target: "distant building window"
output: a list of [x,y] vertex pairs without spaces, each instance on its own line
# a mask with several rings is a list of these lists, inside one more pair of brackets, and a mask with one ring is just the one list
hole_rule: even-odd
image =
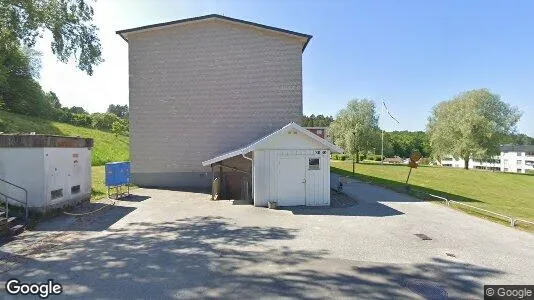
[[526,155],[529,156],[534,156],[534,152],[526,152]]
[[320,168],[320,159],[318,158],[309,158],[309,170],[319,170]]
[[518,168],[517,171],[519,173],[523,172],[521,171],[523,170]]
[[504,164],[508,164],[508,159],[504,159]]
[[517,165],[521,165],[522,164],[522,160],[517,160],[516,164],[517,162]]
[[517,152],[517,156],[522,156],[522,152]]
[[504,172],[508,172],[509,169],[508,168],[504,168]]

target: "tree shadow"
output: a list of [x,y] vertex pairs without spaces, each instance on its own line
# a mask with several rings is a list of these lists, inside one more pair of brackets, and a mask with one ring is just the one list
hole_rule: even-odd
[[[453,200],[464,202],[482,202],[482,201],[467,197],[421,186],[409,184],[409,190],[405,183],[373,176],[357,173],[353,175],[352,172],[331,166],[331,171],[340,175],[358,179],[365,182],[384,187],[399,193],[407,194],[422,200],[436,200],[434,199],[429,199],[428,194],[433,194]],[[402,165],[388,165],[392,167],[407,167]]]
[[6,273],[0,273],[0,280],[6,280],[14,276],[25,282],[42,282],[52,278],[63,285],[64,296],[71,298],[108,298],[119,299],[142,298],[229,298],[247,299],[260,297],[321,298],[355,297],[380,299],[403,298],[412,298],[416,295],[402,284],[408,279],[438,280],[451,285],[446,287],[450,295],[459,294],[464,297],[482,295],[478,281],[501,272],[472,265],[437,259],[424,264],[405,265],[364,263],[329,257],[327,250],[307,250],[290,248],[279,243],[297,238],[298,230],[280,227],[258,226],[237,226],[233,219],[214,216],[199,216],[167,222],[134,222],[120,228],[111,228],[103,234],[87,236],[81,233],[79,238],[59,247],[28,258],[26,263]]
[[78,215],[69,215],[61,213],[37,225],[32,231],[74,231],[103,231],[108,229],[114,224],[135,210],[137,208],[133,207],[114,205],[109,205],[101,203],[86,202],[78,206],[72,211],[68,212]]
[[324,207],[302,206],[284,207],[280,207],[281,210],[291,211],[295,215],[323,215],[346,216],[378,217],[382,217],[402,215],[403,213],[386,205],[376,202],[369,203],[363,202],[356,206],[348,207]]

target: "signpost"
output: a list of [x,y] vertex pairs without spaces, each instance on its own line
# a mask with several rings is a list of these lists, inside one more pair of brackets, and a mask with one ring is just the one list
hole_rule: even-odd
[[408,165],[410,168],[407,178],[406,183],[408,191],[409,189],[408,183],[411,173],[412,169],[418,167],[417,161],[422,157],[421,153],[417,151],[414,151],[410,156],[410,161]]

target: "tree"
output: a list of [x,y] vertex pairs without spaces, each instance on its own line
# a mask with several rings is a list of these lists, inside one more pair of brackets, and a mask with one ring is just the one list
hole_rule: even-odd
[[30,48],[34,46],[37,38],[42,36],[44,31],[49,31],[53,38],[51,45],[52,51],[60,61],[67,63],[72,57],[78,64],[78,68],[84,71],[91,76],[93,72],[93,67],[103,61],[101,57],[101,47],[96,26],[91,24],[94,12],[92,7],[84,0],[0,0],[0,44],[23,44]]
[[316,116],[313,114],[308,117],[308,116],[304,115],[301,122],[302,126],[307,127],[328,127],[333,121],[333,117],[329,116],[319,115]]
[[111,104],[108,106],[107,113],[111,113],[116,115],[117,117],[122,118],[127,118],[129,114],[128,105],[117,105]]
[[121,119],[117,121],[115,121],[112,125],[112,132],[115,133],[116,136],[121,135],[128,135],[129,127],[128,119]]
[[69,108],[68,107],[68,111],[72,113],[73,114],[89,114],[83,107],[73,106]]
[[485,88],[464,92],[450,100],[442,102],[434,107],[427,126],[432,152],[438,159],[446,155],[451,155],[456,158],[462,158],[465,162],[464,168],[468,170],[468,162],[470,158],[477,159],[484,159],[499,153],[499,145],[506,137],[515,131],[515,126],[522,115],[517,109],[502,101],[499,95],[494,94]]
[[120,120],[116,115],[109,113],[93,113],[92,115],[91,113],[92,123],[92,127],[103,130],[111,131],[112,129],[113,123]]
[[366,152],[377,146],[378,137],[379,135],[378,118],[376,111],[374,102],[366,99],[356,100],[350,100],[345,108],[340,111],[330,126],[330,131],[335,143],[340,146],[353,155],[356,155],[356,161],[359,162],[359,153]]
[[45,96],[47,100],[54,109],[59,109],[62,107],[58,97],[57,96],[54,92],[51,91],[47,93],[46,94]]
[[415,150],[421,153],[423,157],[429,157],[431,152],[430,147],[428,136],[425,132],[421,131],[417,131],[413,132],[409,131],[394,131],[392,132],[386,132],[384,140],[386,145],[390,146],[389,150],[384,152],[386,156],[391,156],[396,155],[402,157],[409,157]]

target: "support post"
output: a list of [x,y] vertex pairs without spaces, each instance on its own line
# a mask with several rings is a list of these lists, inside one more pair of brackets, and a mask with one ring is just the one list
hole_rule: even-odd
[[215,194],[214,196],[214,191],[213,186],[215,177],[214,176],[214,168],[212,163],[211,166],[211,172],[212,178],[211,182],[212,188],[211,187],[212,193],[211,200],[214,200]]
[[221,165],[219,165],[219,179],[220,177],[219,183],[220,185],[219,190],[220,188],[220,193],[223,199],[226,199],[226,189],[224,188],[223,175],[223,166]]

